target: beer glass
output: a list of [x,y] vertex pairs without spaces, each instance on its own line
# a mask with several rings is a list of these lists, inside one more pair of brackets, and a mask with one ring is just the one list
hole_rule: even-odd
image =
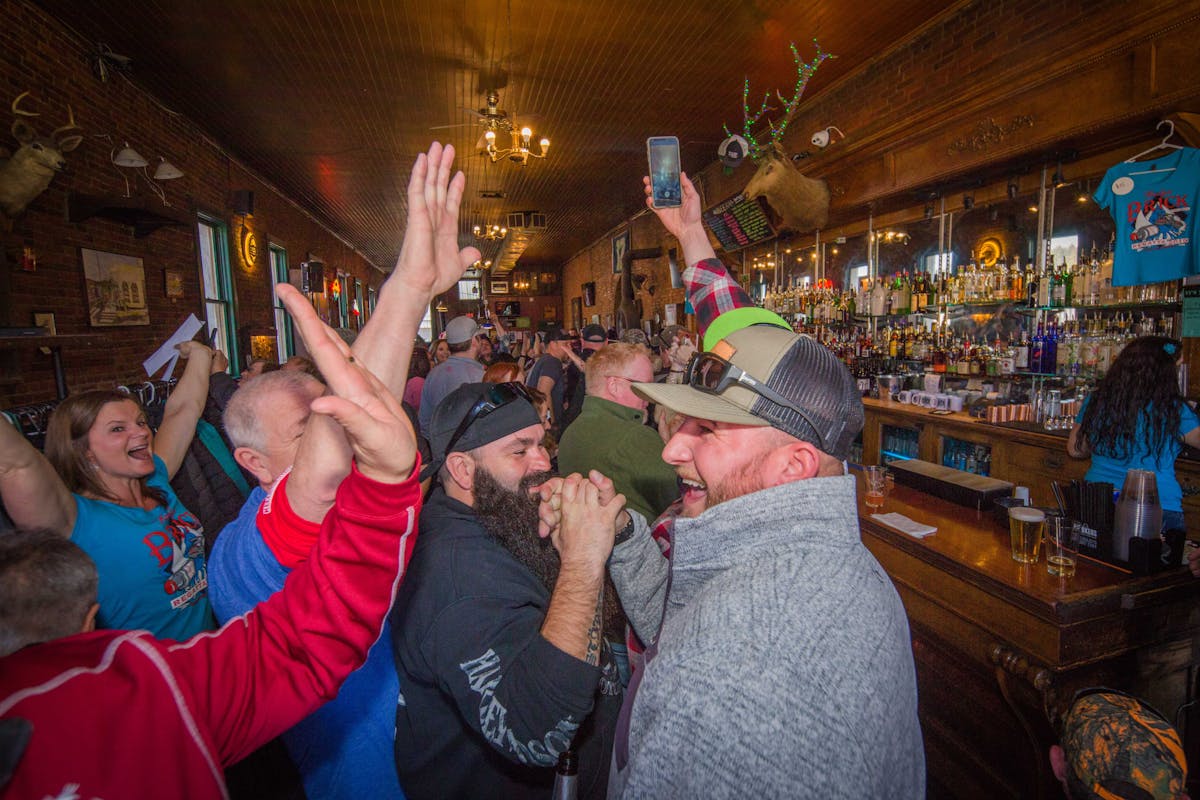
[[1045,524],[1045,514],[1039,509],[1021,506],[1009,508],[1011,555],[1013,560],[1022,563],[1037,563],[1039,556],[1039,550]]
[[1078,540],[1078,530],[1072,520],[1063,516],[1056,515],[1047,517],[1045,531],[1047,573],[1053,576],[1068,578],[1074,576],[1076,569],[1076,556]]
[[886,485],[887,469],[882,466],[868,466],[863,469],[866,481],[866,492],[865,501],[867,506],[871,508],[879,508],[883,507]]

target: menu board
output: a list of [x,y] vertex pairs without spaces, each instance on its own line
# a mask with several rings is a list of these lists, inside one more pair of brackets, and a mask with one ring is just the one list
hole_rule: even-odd
[[724,250],[733,251],[772,238],[776,233],[768,218],[759,198],[748,199],[742,192],[729,198],[703,213],[703,221],[716,237]]

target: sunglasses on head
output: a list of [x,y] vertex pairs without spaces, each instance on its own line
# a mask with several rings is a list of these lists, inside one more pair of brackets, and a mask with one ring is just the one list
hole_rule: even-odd
[[453,447],[465,434],[474,422],[486,416],[495,410],[511,403],[519,399],[532,402],[531,396],[527,388],[523,384],[515,382],[494,384],[486,394],[474,404],[457,427],[447,444],[446,453],[453,452]]
[[742,385],[758,395],[776,404],[795,412],[811,427],[816,439],[816,444],[822,451],[826,451],[826,445],[819,429],[812,420],[807,412],[776,391],[727,360],[711,352],[697,352],[691,358],[685,372],[685,382],[696,390],[709,394],[719,395],[732,385]]

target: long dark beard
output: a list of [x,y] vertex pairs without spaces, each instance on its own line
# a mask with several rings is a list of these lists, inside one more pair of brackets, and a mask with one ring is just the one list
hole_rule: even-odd
[[554,475],[548,471],[530,475],[521,480],[516,491],[504,487],[493,475],[480,465],[475,471],[474,484],[474,510],[484,528],[515,558],[533,572],[548,590],[552,592],[557,579],[560,566],[559,556],[549,540],[538,537],[538,497],[530,494],[529,489],[542,483]]

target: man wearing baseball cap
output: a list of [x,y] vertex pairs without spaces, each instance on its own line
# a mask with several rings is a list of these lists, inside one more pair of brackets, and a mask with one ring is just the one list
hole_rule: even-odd
[[[431,445],[440,481],[429,496],[420,520],[421,541],[391,614],[393,645],[402,693],[396,713],[395,757],[401,785],[410,800],[451,797],[548,797],[560,754],[569,748],[578,754],[579,797],[605,797],[613,732],[623,690],[600,626],[605,567],[617,525],[629,522],[619,494],[601,506],[592,485],[591,497],[576,501],[552,543],[538,537],[538,498],[530,492],[552,476],[540,419],[523,385],[468,383],[451,392],[431,415]],[[581,478],[574,476],[563,483],[579,488]]]
[[1063,785],[1066,797],[1079,800],[1173,800],[1186,797],[1187,764],[1182,740],[1170,723],[1151,707],[1134,697],[1116,691],[1101,689],[1085,693],[1075,699],[1063,722],[1061,744],[1050,747],[1050,762],[1055,775]]
[[538,358],[529,369],[526,379],[526,384],[550,397],[555,431],[561,433],[564,426],[564,389],[566,381],[566,369],[572,352],[570,344],[571,337],[562,327],[554,327],[544,332],[545,354]]
[[454,390],[465,383],[481,381],[485,368],[477,359],[481,345],[478,337],[483,334],[483,330],[472,317],[460,316],[453,319],[446,325],[445,336],[451,356],[433,368],[427,376],[421,394],[421,400],[418,415],[422,435],[430,439],[430,421],[434,410],[443,399]]
[[888,576],[862,543],[858,524],[855,479],[845,473],[844,461],[864,419],[860,395],[846,367],[816,341],[768,323],[734,329],[691,362],[681,385],[636,383],[635,392],[686,417],[662,453],[683,483],[683,510],[673,527],[670,565],[644,529],[618,537],[609,566],[627,617],[648,647],[645,666],[629,690],[617,732],[610,797],[925,797],[925,767],[907,615]]
[[[578,374],[570,391],[570,397],[564,412],[562,427],[564,431],[580,415],[587,393],[585,369],[575,368],[573,363],[567,370],[573,369]],[[580,351],[578,355],[580,361],[586,364],[589,358],[606,345],[608,341],[605,329],[596,323],[584,326],[580,334]]]

